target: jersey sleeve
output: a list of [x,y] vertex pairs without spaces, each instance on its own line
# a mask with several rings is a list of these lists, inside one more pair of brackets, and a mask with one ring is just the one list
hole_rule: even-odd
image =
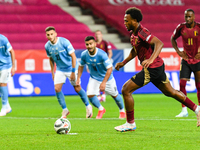
[[4,37],[4,44],[6,48],[6,52],[7,50],[9,52],[12,48],[11,44],[10,43],[6,37]]
[[85,56],[86,51],[83,51],[81,54],[81,58],[79,64],[80,66],[84,66],[86,63],[86,54]]
[[51,57],[51,56],[48,49],[48,41],[45,45],[45,49],[46,51],[47,57]]
[[174,31],[172,35],[173,38],[176,39],[181,36],[181,32],[182,26],[183,25],[179,24]]
[[112,65],[112,64],[106,53],[103,53],[102,57],[104,66],[108,69],[113,66]]
[[107,50],[112,50],[112,47],[109,41],[105,41],[107,42]]
[[144,41],[145,41],[149,43],[151,42],[151,41],[154,36],[155,35],[152,35],[150,31],[145,28],[144,28],[139,32],[138,33],[138,37]]
[[62,43],[65,49],[66,51],[67,49],[68,54],[70,54],[74,52],[75,52],[75,50],[69,40],[65,39],[64,40]]

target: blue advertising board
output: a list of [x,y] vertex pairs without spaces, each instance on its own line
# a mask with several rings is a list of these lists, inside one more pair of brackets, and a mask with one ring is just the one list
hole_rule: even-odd
[[[30,74],[15,74],[15,75],[8,84],[9,96],[48,96],[55,95],[54,86],[52,78],[51,73],[34,73]],[[121,89],[124,83],[132,77],[137,72],[129,72],[115,71],[114,74],[116,81],[119,93],[121,93]],[[168,71],[166,73],[172,85],[175,89],[179,90],[179,71]],[[135,91],[134,93],[138,94],[155,93],[162,93],[151,83],[149,83],[149,84]],[[62,90],[65,95],[76,95],[76,93],[72,85],[68,82],[68,79],[64,85]],[[192,75],[191,79],[187,84],[186,88],[187,92],[196,92],[196,90],[194,76]],[[83,74],[81,78],[81,82],[82,88],[86,90],[89,77],[89,73],[85,72],[83,72]]]

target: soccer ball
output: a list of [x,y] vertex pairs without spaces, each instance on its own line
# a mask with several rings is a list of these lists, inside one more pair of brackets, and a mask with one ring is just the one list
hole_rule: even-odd
[[54,128],[57,134],[65,134],[69,133],[71,129],[71,125],[68,119],[64,118],[60,118],[57,120],[56,121],[54,125]]

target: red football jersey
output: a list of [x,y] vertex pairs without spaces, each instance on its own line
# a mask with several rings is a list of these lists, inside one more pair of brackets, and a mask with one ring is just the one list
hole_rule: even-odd
[[200,62],[200,60],[198,60],[194,59],[195,55],[198,53],[200,36],[199,37],[200,29],[200,24],[195,22],[195,26],[192,29],[187,27],[185,22],[178,25],[176,29],[174,30],[173,35],[172,35],[174,39],[176,39],[181,36],[182,37],[183,47],[183,48],[187,55],[189,59],[187,60],[188,64],[195,64],[199,62]]
[[101,49],[107,53],[108,53],[108,50],[112,50],[112,48],[110,44],[108,44],[110,43],[104,40],[103,40],[99,43],[100,44],[96,43],[96,47]]
[[[140,61],[141,64],[143,60],[148,59],[150,58],[153,52],[154,48],[150,43],[151,40],[154,36],[145,28],[141,25],[140,25],[137,30],[135,34],[135,36],[131,30],[130,35],[131,44],[135,50],[137,54],[138,58]],[[154,61],[153,63],[149,65],[149,68],[154,68],[162,66],[164,61],[158,56]]]

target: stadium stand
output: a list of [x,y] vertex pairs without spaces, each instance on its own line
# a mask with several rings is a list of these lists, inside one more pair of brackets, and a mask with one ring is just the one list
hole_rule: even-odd
[[60,9],[57,5],[53,5],[47,0],[33,0],[29,1],[25,0],[13,0],[12,2],[6,1],[0,1],[0,7],[1,5],[0,14],[0,21],[1,19],[0,28],[0,33],[8,37],[8,38],[15,50],[20,49],[20,50],[39,49],[44,49],[44,45],[47,41],[45,34],[45,28],[48,26],[54,26],[58,32],[58,36],[63,36],[70,40],[73,45],[75,49],[81,49],[85,48],[84,42],[84,38],[89,35],[95,34],[84,24],[77,21],[74,17]]
[[91,9],[94,14],[104,20],[112,26],[114,26],[118,31],[127,36],[129,36],[129,34],[126,29],[123,22],[124,14],[126,9],[133,6],[137,7],[141,9],[143,14],[143,18],[144,18],[141,24],[147,28],[155,35],[161,40],[163,41],[164,45],[164,47],[172,47],[170,40],[171,35],[174,30],[179,23],[184,22],[184,11],[189,8],[192,8],[196,13],[195,12],[196,21],[200,21],[200,16],[198,8],[199,8],[200,2],[199,0],[172,0],[168,1],[158,0],[154,1],[144,0],[143,1],[125,0],[121,1],[117,0],[97,0],[93,1],[89,0],[76,0],[83,8],[87,8]]

